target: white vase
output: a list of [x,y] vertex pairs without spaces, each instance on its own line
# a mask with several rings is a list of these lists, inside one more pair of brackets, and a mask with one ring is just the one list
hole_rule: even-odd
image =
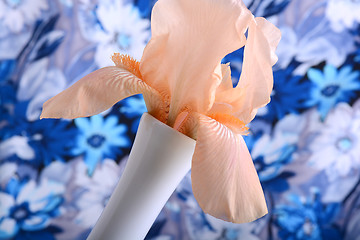
[[150,114],[144,113],[141,119],[137,134],[126,166],[122,176],[102,214],[88,237],[89,240],[143,240],[150,228],[163,207],[181,180],[191,168],[191,162],[196,142],[192,139],[180,133],[154,118]]

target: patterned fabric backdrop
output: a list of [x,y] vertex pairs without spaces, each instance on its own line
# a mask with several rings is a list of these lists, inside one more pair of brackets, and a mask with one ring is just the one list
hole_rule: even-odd
[[[92,1],[88,0],[0,0],[0,239],[85,239],[98,218],[123,170],[135,136],[140,117],[146,108],[141,95],[126,99],[100,115],[73,120],[38,119],[44,102],[87,74],[101,67],[112,65],[110,57],[113,52],[127,53],[139,59],[150,36],[150,13],[155,0]],[[167,203],[148,234],[146,239],[230,239],[252,240],[259,239],[342,239],[353,240],[360,239],[360,90],[360,2],[352,0],[244,0],[255,16],[264,16],[282,30],[282,39],[277,50],[279,61],[274,67],[274,87],[271,103],[261,110],[250,126],[250,134],[246,139],[263,186],[270,214],[252,223],[236,225],[218,220],[203,213],[192,194],[190,174],[186,176]],[[223,62],[230,62],[235,85],[241,71],[243,51],[239,50],[227,56]]]

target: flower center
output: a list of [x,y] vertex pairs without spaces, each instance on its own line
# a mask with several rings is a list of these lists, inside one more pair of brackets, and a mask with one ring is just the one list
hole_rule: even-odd
[[117,45],[118,45],[120,49],[125,50],[129,49],[129,48],[131,44],[131,36],[127,35],[128,34],[118,33],[115,37],[115,41]]
[[21,3],[21,0],[5,0],[5,2],[9,7],[14,8],[18,7]]
[[12,211],[11,217],[19,221],[26,219],[29,215],[29,213],[27,205],[29,205],[26,203],[24,203],[18,206],[15,206],[13,210]]
[[348,151],[352,148],[352,140],[348,137],[344,137],[339,139],[338,140],[336,143],[337,148],[343,152],[347,152]]
[[306,219],[304,224],[303,225],[303,230],[306,235],[309,236],[312,234],[313,228],[312,223],[308,220],[310,219]]
[[339,87],[338,85],[329,85],[327,86],[321,90],[322,95],[327,96],[325,97],[330,97],[332,96],[338,91]]
[[41,134],[37,133],[33,135],[32,138],[32,139],[36,141],[40,141],[44,138],[43,137]]
[[100,148],[106,139],[103,135],[97,134],[95,134],[91,136],[87,139],[87,143],[91,146],[95,148]]

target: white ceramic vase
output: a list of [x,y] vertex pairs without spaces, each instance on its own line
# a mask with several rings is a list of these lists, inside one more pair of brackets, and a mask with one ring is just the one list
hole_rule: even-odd
[[191,162],[196,142],[192,139],[180,133],[154,118],[146,112],[141,119],[137,134],[126,166],[122,176],[102,214],[88,237],[89,240],[140,240],[144,239],[159,213],[181,180],[191,168]]

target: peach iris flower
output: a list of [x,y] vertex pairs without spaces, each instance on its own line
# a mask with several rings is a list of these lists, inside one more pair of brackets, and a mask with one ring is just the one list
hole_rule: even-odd
[[[192,161],[191,175],[194,195],[203,211],[223,220],[239,223],[252,221],[266,214],[267,208],[262,188],[247,147],[241,135],[246,133],[247,125],[254,117],[258,108],[263,107],[269,102],[273,84],[272,67],[278,59],[274,52],[281,37],[278,29],[263,18],[255,18],[241,0],[159,0],[153,8],[151,24],[152,37],[144,50],[140,63],[126,55],[114,54],[112,58],[116,66],[105,67],[89,74],[64,91],[47,101],[44,105],[41,118],[74,118],[95,115],[109,108],[119,101],[131,95],[142,93],[149,113],[154,117],[197,141]],[[223,57],[245,45],[242,72],[238,85],[233,89],[229,65],[219,63]]]

